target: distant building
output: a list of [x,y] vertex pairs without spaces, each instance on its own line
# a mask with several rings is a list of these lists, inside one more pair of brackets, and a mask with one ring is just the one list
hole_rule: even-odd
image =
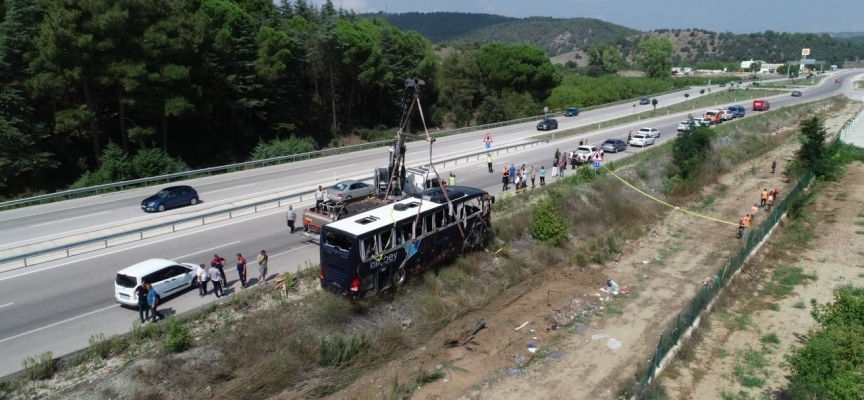
[[757,60],[755,61],[751,59],[752,60],[746,61],[742,61],[740,65],[742,70],[749,70],[752,64],[754,63],[765,64],[765,63],[766,62]]

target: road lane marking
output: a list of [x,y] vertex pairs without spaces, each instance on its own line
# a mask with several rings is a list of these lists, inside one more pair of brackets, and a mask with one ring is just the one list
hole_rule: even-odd
[[111,306],[100,309],[83,314],[61,321],[41,327],[36,329],[13,336],[0,340],[0,343],[3,343],[7,341],[16,339],[25,336],[47,329],[69,322],[88,316],[110,309],[118,307],[117,305],[111,305]]
[[240,241],[235,241],[233,242],[218,246],[203,250],[185,255],[177,257],[171,259],[176,260],[188,257],[202,253],[207,252],[218,249],[224,247],[240,243]]
[[[269,261],[269,258],[277,257],[283,255],[311,246],[311,244],[305,244],[307,245],[300,246],[281,253],[278,253],[273,255],[269,255],[268,259]],[[252,265],[257,264],[257,258],[255,261],[249,262],[248,261],[247,265]]]
[[65,219],[52,221],[47,223],[32,225],[29,227],[37,227],[49,225],[56,223],[61,222],[69,221],[78,219],[91,217],[96,215],[100,215],[109,213],[109,211],[105,211],[101,212],[92,214],[69,218]]
[[234,187],[227,188],[210,191],[201,193],[201,195],[205,195],[219,192],[237,189],[245,187],[253,186],[255,184],[245,184],[247,185],[242,185]]
[[324,172],[331,171],[344,168],[351,167],[355,165],[356,164],[349,164],[347,165],[341,166],[333,168],[318,170],[318,172]]
[[0,305],[0,309],[1,308],[13,305],[15,303],[7,303],[9,304]]

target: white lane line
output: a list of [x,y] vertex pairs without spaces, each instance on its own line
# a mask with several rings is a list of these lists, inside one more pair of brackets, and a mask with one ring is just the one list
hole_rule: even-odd
[[233,190],[245,187],[253,186],[255,184],[245,184],[247,185],[242,185],[234,187],[227,188],[210,191],[199,194],[201,195],[205,195],[224,191]]
[[233,242],[218,246],[203,250],[185,255],[177,257],[171,258],[174,260],[182,259],[188,257],[202,253],[207,252],[221,248],[240,243],[240,241],[235,241]]
[[[311,246],[311,244],[305,244],[307,245],[300,246],[281,253],[273,254],[275,255],[270,255],[269,258],[277,257],[283,255],[302,249]],[[248,262],[247,265],[250,265],[257,264],[257,259],[256,261]]]
[[[171,240],[175,240],[183,237],[202,233],[207,231],[245,222],[259,218],[266,217],[284,212],[282,209],[277,208],[272,212],[260,213],[248,219],[240,219],[224,224],[215,224],[211,227],[199,230],[146,243],[96,255],[78,260],[63,263],[53,266],[31,271],[24,272],[20,274],[8,277],[0,278],[0,281],[3,281],[57,268],[80,262],[87,261],[101,257],[135,249]],[[299,204],[312,204],[312,202],[305,202]]]
[[9,304],[0,305],[0,309],[1,308],[13,305],[15,303],[7,303]]
[[111,306],[100,309],[83,314],[61,321],[48,325],[26,332],[13,336],[0,340],[0,344],[1,343],[28,335],[47,329],[69,322],[88,316],[110,309],[118,307],[117,305],[111,305]]
[[16,242],[9,243],[3,244],[6,246],[12,246],[17,244],[31,242],[54,237],[76,233],[82,231],[93,229],[97,229],[102,227],[115,225],[119,226],[119,224],[149,218],[154,218],[150,215],[146,215],[144,216],[138,217],[97,225],[63,232],[29,239]]
[[336,170],[354,166],[356,164],[347,164],[349,165],[345,165],[333,168],[318,170],[318,172],[323,172]]
[[52,221],[47,223],[32,225],[29,227],[37,227],[49,225],[61,222],[69,221],[78,219],[91,217],[96,215],[100,215],[109,213],[109,211],[105,211],[97,213],[91,214],[75,217],[59,220]]

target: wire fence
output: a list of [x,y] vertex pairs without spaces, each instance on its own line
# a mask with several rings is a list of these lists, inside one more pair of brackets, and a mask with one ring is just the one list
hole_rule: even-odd
[[[691,301],[664,330],[660,337],[647,371],[638,383],[637,393],[641,393],[649,387],[667,356],[675,356],[671,352],[680,342],[682,336],[688,329],[692,327],[699,316],[718,295],[722,287],[730,281],[733,275],[743,267],[747,258],[756,247],[782,218],[789,208],[809,185],[815,176],[809,170],[800,179],[793,189],[779,202],[775,201],[775,205],[762,222],[748,230],[745,234],[741,249],[727,260],[723,264],[709,280],[705,282]],[[847,122],[828,147],[828,153],[833,154],[841,139],[849,133],[861,120],[864,110]]]

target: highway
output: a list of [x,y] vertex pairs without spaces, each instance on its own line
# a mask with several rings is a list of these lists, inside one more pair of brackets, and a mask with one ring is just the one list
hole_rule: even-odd
[[[257,267],[252,261],[262,248],[270,254],[270,278],[283,271],[295,271],[304,265],[317,263],[318,246],[305,242],[300,234],[289,235],[284,220],[285,208],[255,214],[159,237],[0,274],[0,376],[20,370],[22,358],[51,350],[57,357],[87,346],[90,336],[99,333],[111,334],[127,332],[137,322],[137,312],[118,306],[113,300],[114,273],[125,267],[149,258],[168,258],[183,262],[208,262],[216,252],[230,261],[226,271],[231,287],[228,292],[240,290],[233,262],[235,253],[242,252],[249,261],[250,279],[257,275]],[[231,201],[236,197],[253,195],[286,187],[309,188],[321,181],[337,179],[343,176],[368,175],[372,168],[387,164],[387,149],[383,148],[323,159],[206,178],[192,182],[208,204]],[[119,219],[142,217],[138,205],[143,194],[156,191],[152,188],[99,196],[103,204],[89,206],[86,198],[0,213],[4,238],[23,239],[26,231],[33,237],[63,230],[69,231],[109,222],[107,215]],[[564,151],[575,149],[582,138],[597,145],[609,137],[626,138],[627,132],[646,126],[656,127],[663,133],[656,144],[675,138],[676,123],[686,118],[687,112],[567,138],[541,146],[497,156],[493,173],[489,174],[484,160],[438,170],[441,174],[454,171],[460,185],[475,186],[496,193],[500,192],[500,168],[511,163],[549,167],[556,147]],[[843,84],[834,84],[831,76],[815,87],[803,89],[804,97],[793,98],[786,92],[771,98],[772,109],[824,97],[850,89],[853,71],[839,73]],[[455,154],[482,150],[482,132],[441,139],[435,144],[436,158],[441,153]],[[562,129],[633,113],[631,104],[599,110],[572,118],[558,118]],[[187,291],[165,302],[161,310],[165,315],[186,312],[213,301],[213,295],[201,299],[196,292]],[[495,145],[518,141],[537,134],[533,123],[494,130]],[[428,143],[419,142],[409,145],[408,160],[419,165],[428,159]],[[23,221],[34,225],[66,218],[62,228],[42,230],[17,226]],[[632,148],[622,154],[606,154],[606,160],[614,160],[644,150]],[[675,99],[661,99],[661,104],[670,105]],[[16,227],[18,234],[10,234],[5,231]],[[742,101],[751,116],[749,101]],[[672,96],[683,100],[683,92]]]
[[[387,165],[387,147],[367,150],[179,182],[129,190],[9,210],[0,212],[0,257],[9,256],[2,251],[40,243],[51,248],[49,241],[60,238],[79,237],[83,241],[85,233],[127,225],[163,221],[165,216],[177,219],[221,205],[278,192],[313,190],[319,185],[329,186],[340,180],[371,176],[373,168]],[[179,184],[190,185],[199,192],[201,204],[169,210],[163,213],[145,213],[139,208],[142,199],[157,192],[160,188]],[[437,139],[434,152],[435,159],[445,159],[460,154],[482,151],[484,131],[451,136]],[[573,127],[592,124],[635,113],[633,103],[629,103],[584,112],[574,118],[558,118],[561,130]],[[535,134],[536,121],[491,130],[495,146],[503,146],[521,141]],[[698,97],[702,87],[695,87],[689,90],[657,97],[660,107],[685,101],[684,93],[689,93],[691,98]],[[428,151],[426,142],[413,142],[408,145],[409,152]],[[650,109],[651,105],[637,106],[635,110],[640,112]],[[418,164],[429,159],[416,157],[412,160]]]

